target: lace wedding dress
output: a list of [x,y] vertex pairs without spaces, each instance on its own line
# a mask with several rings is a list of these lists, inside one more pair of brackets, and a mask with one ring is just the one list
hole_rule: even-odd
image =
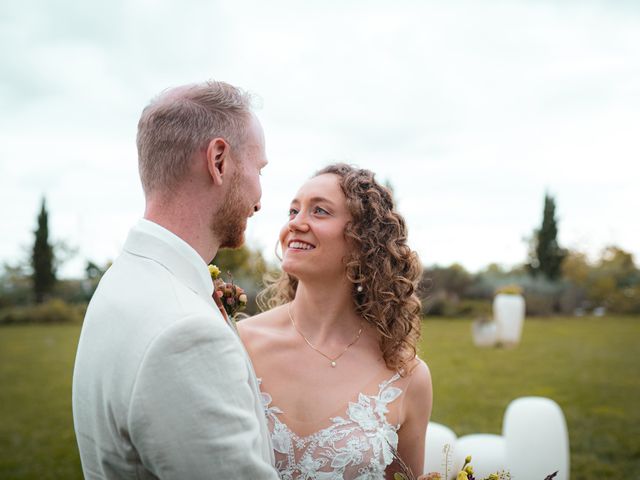
[[397,373],[393,377],[379,384],[379,392],[375,395],[358,394],[357,402],[349,402],[344,416],[333,417],[329,426],[310,435],[301,437],[297,435],[279,418],[285,413],[279,407],[271,405],[272,397],[266,392],[262,390],[262,400],[270,430],[275,453],[276,467],[282,479],[327,480],[350,479],[362,480],[369,479],[374,480],[385,479],[385,468],[393,462],[395,448],[397,450],[399,425],[391,425],[387,419],[388,405],[400,397],[403,391],[392,384],[402,377]]

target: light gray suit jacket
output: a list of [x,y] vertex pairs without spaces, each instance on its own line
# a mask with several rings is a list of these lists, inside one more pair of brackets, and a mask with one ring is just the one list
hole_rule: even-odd
[[73,379],[73,415],[84,475],[90,479],[199,479],[226,478],[277,479],[273,466],[273,454],[255,375],[248,356],[235,331],[226,323],[212,299],[213,286],[206,264],[190,246],[166,229],[142,219],[131,231],[121,254],[104,276],[89,305],[80,337]]

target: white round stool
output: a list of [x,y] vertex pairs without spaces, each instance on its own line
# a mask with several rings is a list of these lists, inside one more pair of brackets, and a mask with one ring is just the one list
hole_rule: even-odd
[[[424,473],[437,472],[443,474],[445,470],[443,462],[445,458],[444,449],[445,445],[449,445],[450,451],[449,455],[452,462],[454,461],[455,449],[457,436],[451,429],[441,424],[434,422],[429,422],[427,430],[425,446],[425,454]],[[455,472],[451,478],[455,478]]]
[[[481,433],[468,435],[458,438],[455,449],[455,457],[454,468],[456,472],[462,467],[466,456],[471,455],[472,459],[471,463],[474,469],[474,477],[479,478],[483,478],[499,471],[507,469],[505,441],[504,437],[498,435]],[[519,480],[521,478],[513,476]]]
[[549,398],[539,397],[521,397],[511,402],[507,408],[503,422],[503,433],[506,443],[506,452],[509,463],[509,468],[513,477],[519,480],[539,480],[556,471],[559,473],[554,480],[568,480],[570,459],[568,431],[563,413],[558,404]]

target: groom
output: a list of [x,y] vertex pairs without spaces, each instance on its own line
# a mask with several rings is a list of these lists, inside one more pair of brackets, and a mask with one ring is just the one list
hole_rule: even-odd
[[271,447],[254,371],[234,329],[226,323],[212,298],[213,286],[207,266],[220,247],[237,247],[243,244],[247,219],[260,209],[260,170],[267,164],[262,127],[250,108],[249,95],[226,83],[214,81],[167,90],[146,106],[139,121],[137,141],[140,174],[146,202],[145,215],[130,232],[122,252],[104,276],[88,308],[80,338],[73,378],[73,416],[84,476],[89,479],[203,479],[226,478],[276,479]]

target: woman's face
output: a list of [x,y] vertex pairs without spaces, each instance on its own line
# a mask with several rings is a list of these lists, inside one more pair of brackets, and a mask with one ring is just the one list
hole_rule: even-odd
[[289,220],[280,231],[280,241],[283,253],[282,269],[300,279],[325,277],[331,279],[344,276],[344,259],[349,252],[348,245],[344,235],[345,225],[352,219],[347,209],[346,199],[339,185],[339,177],[334,174],[322,174],[311,179],[302,186],[290,204]]

